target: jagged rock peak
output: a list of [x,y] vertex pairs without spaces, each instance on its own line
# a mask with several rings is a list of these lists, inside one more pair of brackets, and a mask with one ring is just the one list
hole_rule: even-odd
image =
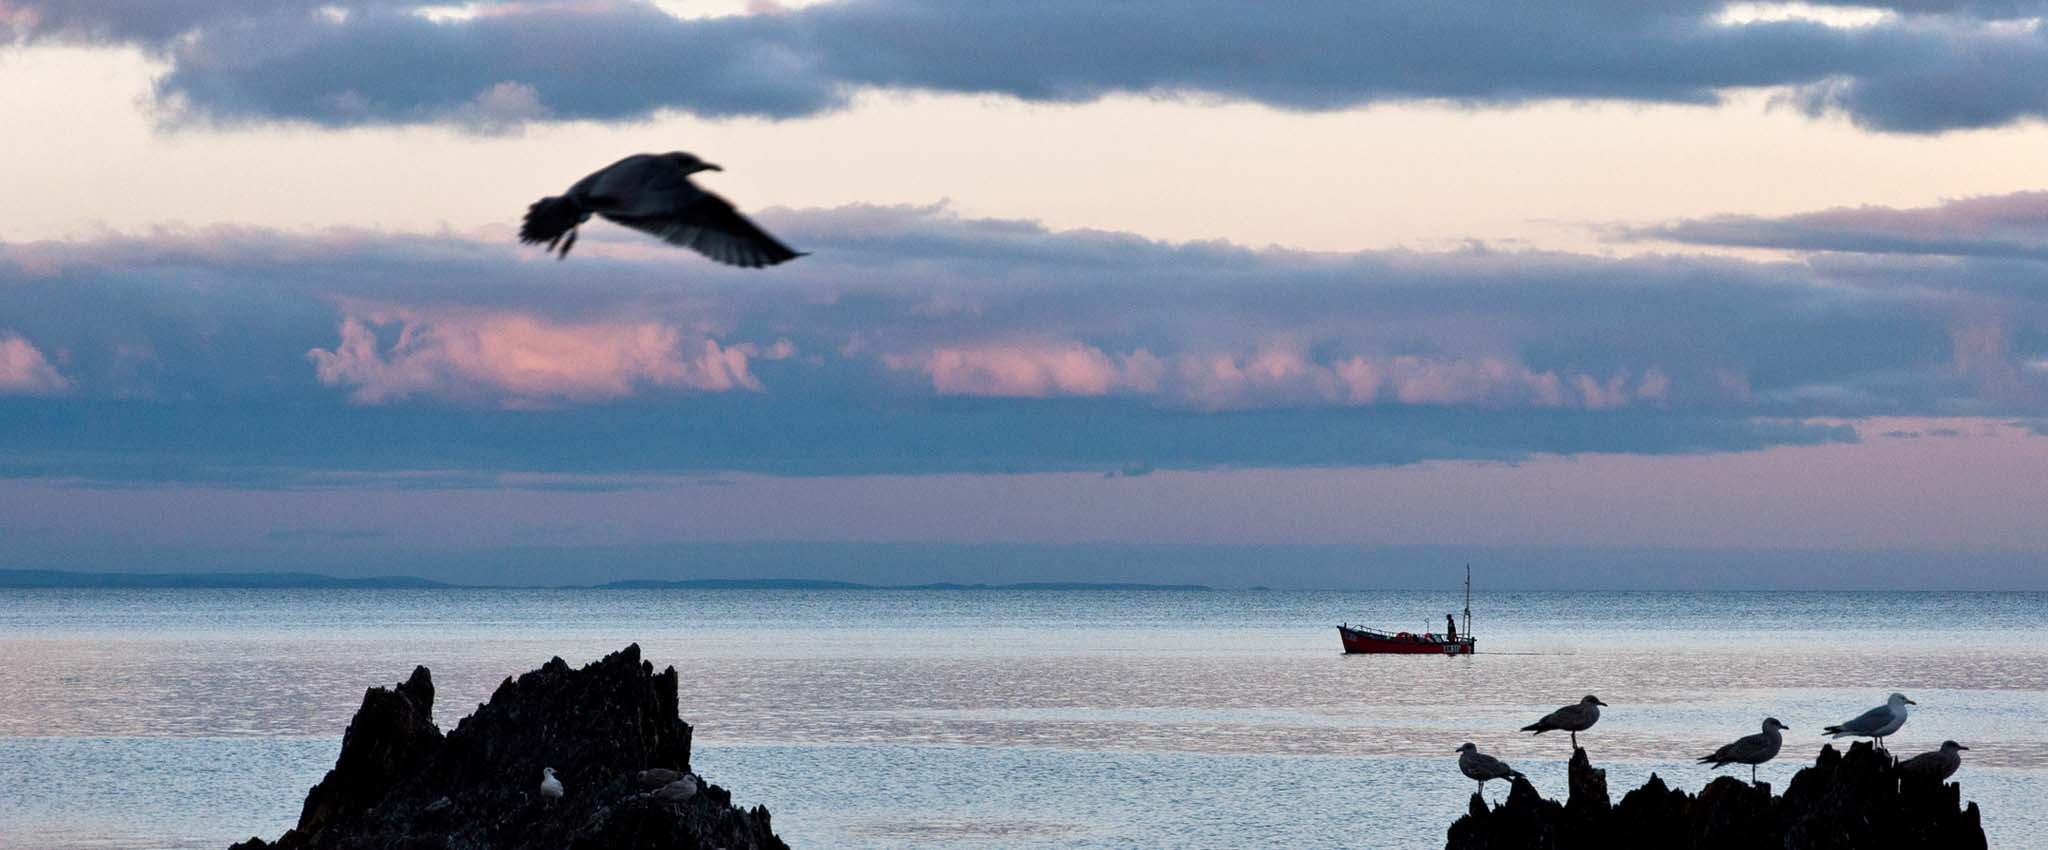
[[[690,776],[691,729],[678,715],[679,677],[672,666],[656,674],[635,644],[576,670],[558,657],[499,686],[488,701],[444,736],[431,720],[434,686],[424,666],[396,688],[371,688],[349,727],[336,766],[309,794],[298,826],[270,844],[254,838],[234,850],[363,850],[395,848],[406,850],[604,850],[647,847],[788,850],[772,831],[767,810],[732,807],[730,792],[713,784],[691,794],[651,792],[635,779],[649,769]],[[540,793],[544,768],[552,768],[564,790],[559,801]]]

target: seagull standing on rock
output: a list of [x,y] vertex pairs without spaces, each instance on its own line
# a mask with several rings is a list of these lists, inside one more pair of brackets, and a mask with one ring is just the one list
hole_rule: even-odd
[[1459,768],[1464,775],[1478,781],[1478,793],[1483,793],[1485,783],[1493,779],[1507,779],[1523,777],[1520,773],[1514,770],[1506,763],[1495,757],[1481,753],[1476,748],[1475,744],[1467,742],[1455,751],[1459,753]]
[[1959,769],[1961,762],[1960,751],[1969,750],[1951,739],[1943,742],[1939,750],[1923,753],[1899,763],[1897,770],[1904,776],[1941,782],[1945,781]]
[[1532,732],[1539,735],[1547,731],[1562,730],[1570,733],[1573,747],[1577,749],[1576,732],[1586,730],[1596,723],[1600,716],[1599,708],[1606,705],[1595,696],[1588,693],[1580,702],[1562,707],[1530,725],[1522,727],[1521,731]]
[[546,197],[530,205],[519,235],[523,244],[542,244],[563,259],[575,243],[579,226],[593,214],[693,250],[720,263],[749,268],[773,265],[801,256],[743,217],[727,201],[692,184],[688,175],[722,168],[681,151],[662,154],[639,154],[625,158],[577,181],[563,195]]
[[635,781],[644,787],[657,788],[667,785],[682,778],[684,774],[676,770],[664,768],[650,768],[639,771],[635,777]]
[[1731,763],[1746,764],[1752,767],[1752,785],[1756,784],[1756,766],[1773,759],[1779,752],[1782,746],[1781,730],[1790,729],[1775,718],[1766,718],[1762,723],[1762,732],[1745,736],[1716,750],[1713,754],[1701,758],[1697,761],[1702,764],[1710,764],[1716,769]]
[[1873,737],[1879,749],[1885,749],[1884,738],[1896,732],[1907,721],[1908,711],[1905,706],[1918,704],[1899,693],[1890,694],[1886,704],[1869,710],[1853,719],[1838,725],[1824,727],[1824,732],[1837,739],[1844,737]]
[[543,779],[540,785],[540,794],[550,807],[564,796],[565,790],[560,780],[556,777],[554,767],[543,767]]

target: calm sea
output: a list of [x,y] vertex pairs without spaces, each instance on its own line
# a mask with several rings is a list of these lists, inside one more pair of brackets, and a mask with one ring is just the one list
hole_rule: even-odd
[[1689,760],[1775,716],[1793,727],[1784,762],[1761,771],[1778,789],[1819,746],[1818,730],[1903,691],[1920,704],[1892,746],[1905,754],[1954,738],[1972,747],[1960,776],[1965,796],[1983,804],[1992,847],[2048,846],[2048,595],[1916,593],[1480,593],[1474,601],[1481,656],[1342,657],[1333,626],[1342,621],[1416,630],[1439,628],[1458,595],[1408,592],[563,590],[299,591],[0,590],[0,848],[217,848],[254,834],[272,838],[295,821],[304,792],[333,763],[341,733],[367,685],[396,683],[419,663],[435,672],[438,722],[449,729],[500,681],[558,655],[578,665],[637,640],[651,661],[681,670],[683,716],[697,727],[696,769],[747,805],[767,804],[779,833],[795,848],[1436,848],[1473,788],[1456,770],[1453,749],[1468,740],[1511,761],[1548,794],[1563,795],[1568,740],[1513,731],[1555,706],[1594,692],[1613,706],[1582,740],[1618,790],[1656,773],[1695,789],[1713,775]]

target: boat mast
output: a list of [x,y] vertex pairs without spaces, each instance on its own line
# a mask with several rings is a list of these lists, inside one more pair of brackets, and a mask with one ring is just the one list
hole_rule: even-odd
[[1470,606],[1471,578],[1469,562],[1466,566],[1465,588],[1464,627],[1464,635],[1469,638],[1472,634],[1470,622],[1471,612]]

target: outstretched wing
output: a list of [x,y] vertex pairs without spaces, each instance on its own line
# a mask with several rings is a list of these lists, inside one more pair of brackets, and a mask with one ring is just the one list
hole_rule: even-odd
[[722,198],[707,193],[671,213],[656,215],[630,215],[619,212],[600,212],[608,220],[653,235],[670,243],[689,248],[713,260],[735,266],[755,268],[778,264],[802,255],[786,246],[742,216]]

